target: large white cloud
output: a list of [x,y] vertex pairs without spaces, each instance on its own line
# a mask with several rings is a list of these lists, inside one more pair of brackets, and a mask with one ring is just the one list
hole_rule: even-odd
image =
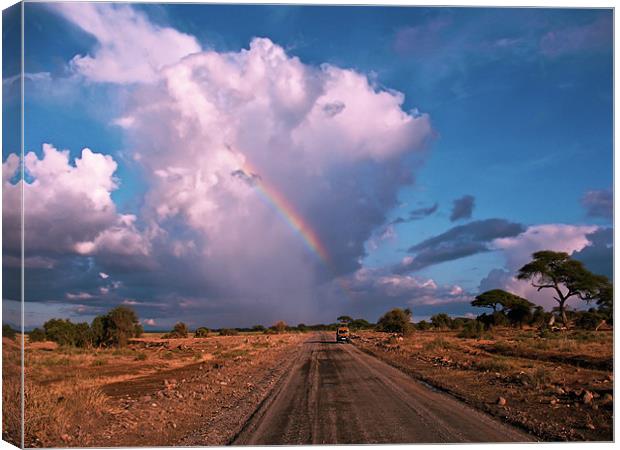
[[52,260],[35,255],[58,256],[72,254],[93,254],[103,252],[114,254],[148,254],[148,244],[134,226],[134,216],[118,214],[110,193],[119,186],[113,175],[118,166],[111,156],[93,152],[87,148],[71,163],[68,150],[60,151],[49,144],[44,144],[41,159],[33,152],[27,153],[24,160],[26,183],[15,180],[19,166],[19,157],[12,153],[3,164],[4,240],[5,248],[8,252],[19,250],[20,234],[21,189],[23,184],[24,206],[24,236],[27,261],[37,262],[46,261],[47,266],[53,265]]
[[[41,166],[36,178],[40,190],[55,191],[47,200],[72,198],[54,210],[38,204],[33,210],[42,228],[32,235],[45,236],[44,227],[56,226],[59,238],[47,250],[42,241],[37,244],[41,250],[71,252],[105,262],[101,269],[119,276],[114,264],[155,261],[160,269],[150,275],[127,272],[124,284],[136,283],[147,302],[176,305],[178,315],[193,305],[230,321],[239,310],[253,311],[264,321],[281,318],[305,320],[318,312],[317,290],[330,280],[359,269],[365,243],[395,204],[399,188],[413,182],[413,165],[433,135],[428,115],[403,110],[404,94],[376,87],[363,73],[330,65],[307,65],[268,39],[254,38],[247,49],[226,53],[203,51],[194,37],[150,23],[144,14],[124,5],[62,4],[54,6],[63,16],[96,38],[97,43],[89,55],[76,55],[71,65],[86,81],[123,84],[125,108],[114,122],[124,129],[128,151],[145,172],[147,189],[138,217],[118,214],[108,194],[118,186],[112,175],[116,162],[85,152],[73,168],[62,154],[45,155],[44,165],[71,172],[75,180],[70,189],[45,183],[46,173]],[[330,254],[327,258],[309,250],[308,234],[313,233]],[[100,169],[88,177],[94,185],[83,193],[81,171]],[[112,261],[110,255],[124,256]]]
[[[496,288],[502,288],[528,299],[549,309],[558,305],[553,298],[554,293],[550,289],[536,290],[529,282],[515,279],[515,275],[520,268],[530,261],[533,253],[542,250],[550,250],[560,252],[565,252],[572,255],[583,250],[593,244],[588,236],[598,230],[597,226],[557,224],[544,224],[529,227],[525,232],[515,237],[495,239],[492,244],[493,248],[502,252],[506,262],[505,269],[494,269],[481,282],[480,290],[484,291]],[[571,302],[570,306],[579,306],[576,300]]]
[[74,69],[88,79],[98,82],[129,83],[142,82],[151,82],[156,79],[161,68],[177,61],[183,56],[200,51],[200,46],[195,38],[168,27],[160,27],[151,23],[145,15],[126,5],[99,3],[74,3],[64,2],[52,6],[66,18],[97,39],[98,44],[92,55],[76,55],[71,62]]
[[[253,39],[248,49],[227,53],[209,51],[191,55],[161,71],[161,82],[136,88],[126,113],[116,122],[125,129],[136,160],[146,169],[149,185],[144,215],[176,260],[192,261],[202,277],[206,292],[218,291],[247,298],[266,298],[301,309],[304,302],[312,302],[316,283],[335,274],[357,270],[366,240],[385,219],[386,212],[395,204],[398,189],[411,181],[411,168],[403,161],[422,150],[432,134],[429,116],[402,111],[403,94],[378,89],[361,73],[328,65],[310,67],[268,39]],[[293,214],[307,225],[329,250],[331,260],[328,264],[309,253],[300,232],[292,230],[285,219]]]

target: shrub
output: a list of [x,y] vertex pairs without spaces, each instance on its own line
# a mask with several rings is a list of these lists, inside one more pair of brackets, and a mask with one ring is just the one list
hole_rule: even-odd
[[41,342],[46,340],[46,336],[44,331],[39,328],[34,328],[29,334],[29,342]]
[[188,336],[188,328],[186,324],[182,322],[177,322],[174,326],[172,331],[171,332],[164,335],[163,338],[175,339],[178,338],[187,338]]
[[194,337],[199,338],[205,338],[207,337],[209,333],[209,329],[205,327],[198,327],[195,332]]
[[104,342],[109,345],[115,345],[119,347],[123,347],[127,345],[128,340],[133,337],[138,337],[141,333],[141,329],[137,315],[132,309],[125,306],[120,306],[113,309],[102,319],[104,335]]
[[2,326],[2,336],[10,339],[14,339],[16,335],[16,332],[10,325],[6,324]]
[[458,337],[463,338],[473,338],[478,339],[482,337],[485,331],[484,325],[480,321],[474,320],[466,323],[465,324],[460,332],[459,331]]
[[287,327],[287,323],[281,320],[280,320],[273,325],[273,330],[274,328],[277,333],[282,333],[286,331]]
[[222,336],[233,336],[238,335],[238,331],[235,329],[230,329],[224,328],[219,331],[219,335]]
[[45,334],[49,340],[57,343],[62,346],[75,346],[76,344],[77,333],[76,326],[69,319],[51,319],[43,324]]
[[251,328],[251,331],[256,332],[264,332],[266,328],[262,325],[256,325]]
[[429,330],[432,326],[431,324],[424,320],[422,320],[415,325],[417,329],[422,331]]
[[431,322],[434,328],[443,329],[450,328],[450,327],[452,320],[447,314],[443,313],[439,313],[432,316],[431,317]]
[[575,322],[576,327],[581,329],[588,330],[595,330],[605,319],[604,315],[598,312],[594,311],[586,311],[580,313],[577,318]]
[[143,361],[147,359],[147,354],[142,352],[136,355],[135,360],[139,361]]
[[410,332],[412,328],[411,319],[411,310],[403,310],[399,308],[394,308],[383,315],[376,324],[379,331],[405,334]]

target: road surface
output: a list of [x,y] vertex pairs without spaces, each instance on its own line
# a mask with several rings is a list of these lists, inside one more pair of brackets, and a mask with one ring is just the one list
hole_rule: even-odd
[[332,333],[316,335],[305,343],[291,371],[260,406],[231,445],[353,444],[485,442],[532,441],[533,437],[477,411],[446,394],[432,390],[396,369],[348,344],[336,344]]

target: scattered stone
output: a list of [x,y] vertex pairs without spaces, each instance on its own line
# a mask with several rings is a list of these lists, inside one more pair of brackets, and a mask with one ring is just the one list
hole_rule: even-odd
[[591,404],[594,397],[592,393],[586,390],[583,394],[582,400],[584,404]]
[[613,402],[613,398],[612,394],[607,393],[602,397],[601,402],[603,404],[608,404]]
[[591,430],[595,430],[595,426],[591,423],[587,423],[586,425],[586,429],[587,428]]
[[566,393],[563,388],[559,387],[555,387],[554,392],[558,395],[564,395]]
[[501,406],[505,406],[507,402],[507,400],[503,397],[499,396],[497,400],[497,405]]
[[73,439],[68,434],[64,433],[60,436],[64,443],[65,442],[69,442]]
[[152,400],[152,397],[149,395],[145,395],[142,399],[143,401],[147,401],[147,402]]
[[221,384],[220,385],[226,386],[228,383],[223,381],[219,383]]
[[552,406],[553,405],[557,404],[558,400],[556,398],[552,398],[549,402]]

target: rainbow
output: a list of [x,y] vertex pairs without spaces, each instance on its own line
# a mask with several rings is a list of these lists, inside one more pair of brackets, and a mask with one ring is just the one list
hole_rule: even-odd
[[325,246],[319,239],[318,235],[296,210],[283,194],[259,175],[260,171],[255,168],[244,155],[227,146],[228,149],[242,161],[241,169],[246,175],[251,177],[255,183],[256,190],[264,201],[271,206],[274,211],[289,225],[294,232],[300,236],[305,245],[311,252],[319,257],[333,274],[345,295],[351,300],[353,295],[345,280],[336,276],[336,271],[329,254]]
[[282,193],[257,174],[261,173],[244,157],[242,157],[243,161],[242,170],[248,175],[255,177],[257,191],[264,201],[271,206],[274,210],[291,228],[295,232],[301,236],[302,240],[308,249],[331,267],[331,260],[328,252],[326,248],[319,238],[317,234],[298,212]]

